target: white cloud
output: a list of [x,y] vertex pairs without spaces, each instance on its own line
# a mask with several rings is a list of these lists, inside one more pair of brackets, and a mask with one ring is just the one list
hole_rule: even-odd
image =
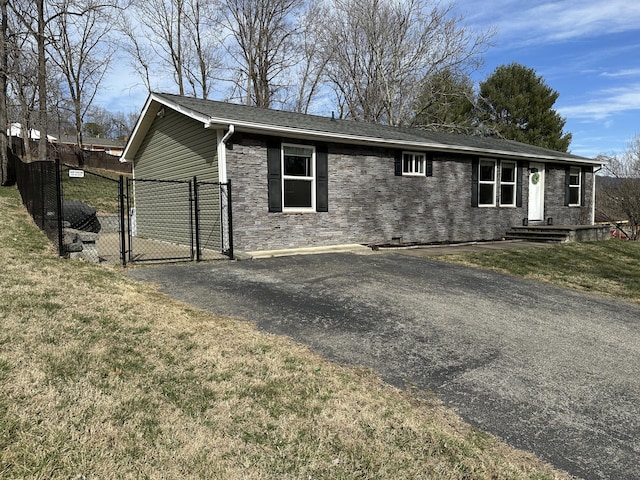
[[637,30],[640,23],[640,2],[625,0],[572,0],[533,2],[523,7],[524,2],[520,0],[498,0],[483,2],[480,10],[476,0],[460,0],[457,7],[472,24],[485,26],[490,25],[497,26],[499,41],[519,46],[544,43],[552,43],[585,37],[593,37],[608,33],[616,33]]
[[616,71],[610,72],[604,72],[600,75],[602,76],[607,77],[617,77],[636,76],[640,76],[640,68],[634,68],[632,69],[624,69]]
[[577,105],[560,107],[557,109],[561,115],[567,118],[582,119],[599,121],[610,118],[613,115],[630,111],[640,111],[640,84],[633,84],[625,87],[608,89],[599,92],[596,97],[584,103]]

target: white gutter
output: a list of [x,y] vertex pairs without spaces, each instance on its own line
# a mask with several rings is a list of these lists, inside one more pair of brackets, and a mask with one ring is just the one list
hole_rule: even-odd
[[[289,136],[293,138],[318,138],[330,141],[336,141],[344,143],[374,145],[380,145],[395,148],[399,147],[408,148],[418,148],[444,152],[471,153],[513,159],[532,159],[564,163],[583,164],[593,165],[597,163],[589,159],[572,158],[559,155],[534,154],[508,151],[490,148],[482,148],[445,144],[426,141],[389,139],[341,133],[333,133],[294,127],[287,127],[259,124],[244,121],[233,121],[234,125],[248,132],[265,134],[276,133],[282,136]],[[207,128],[213,128],[215,124],[221,126],[231,123],[231,119],[217,118],[210,118]]]

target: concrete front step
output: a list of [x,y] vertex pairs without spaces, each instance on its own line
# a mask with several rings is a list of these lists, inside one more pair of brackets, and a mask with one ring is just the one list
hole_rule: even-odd
[[546,236],[539,234],[526,234],[520,233],[516,234],[508,233],[505,237],[506,240],[524,240],[532,242],[547,242],[562,243],[568,241],[568,235],[562,235]]
[[529,225],[527,226],[513,226],[506,234],[505,239],[515,239],[531,241],[548,242],[563,242],[605,240],[609,239],[609,230],[608,226],[596,225]]

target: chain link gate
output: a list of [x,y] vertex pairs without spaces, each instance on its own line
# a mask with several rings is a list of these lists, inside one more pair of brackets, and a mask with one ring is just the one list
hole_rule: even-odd
[[230,183],[223,184],[218,182],[200,182],[195,177],[188,181],[141,179],[128,179],[126,187],[127,237],[127,259],[128,263],[175,261],[211,260],[225,258],[233,258],[233,249],[230,192]]
[[16,162],[16,178],[23,202],[36,223],[49,237],[61,256],[81,259],[96,263],[106,262],[127,265],[127,263],[208,260],[234,258],[231,194],[231,183],[199,182],[196,177],[187,181],[143,179],[131,179],[115,172],[80,168],[62,164],[57,160],[27,164],[20,161]]
[[209,259],[213,252],[217,255],[221,253],[233,259],[233,245],[231,211],[231,182],[226,183],[212,182],[200,182],[194,176],[195,194],[195,205],[196,251],[197,261]]

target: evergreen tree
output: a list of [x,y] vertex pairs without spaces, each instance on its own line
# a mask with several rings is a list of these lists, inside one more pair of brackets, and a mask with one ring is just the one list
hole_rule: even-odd
[[482,131],[505,138],[558,151],[567,152],[571,140],[571,134],[562,131],[566,121],[552,108],[559,94],[547,85],[541,76],[536,75],[535,70],[516,63],[500,66],[482,83],[481,81],[478,103],[478,120]]

